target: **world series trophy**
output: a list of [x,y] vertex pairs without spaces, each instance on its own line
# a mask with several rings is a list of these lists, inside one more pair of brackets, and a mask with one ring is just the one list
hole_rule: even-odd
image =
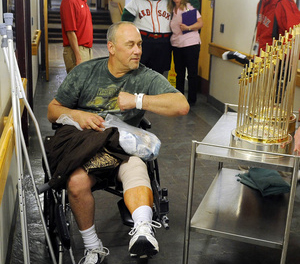
[[[289,154],[293,151],[292,146],[292,136],[295,131],[296,117],[293,113],[293,108],[299,52],[300,24],[292,28],[277,40],[274,39],[271,46],[267,45],[265,53],[262,49],[260,57],[256,56],[253,59],[244,69],[239,80],[239,99],[238,104],[236,129],[232,130],[230,143],[232,147],[276,153]],[[251,150],[245,155],[255,155]]]

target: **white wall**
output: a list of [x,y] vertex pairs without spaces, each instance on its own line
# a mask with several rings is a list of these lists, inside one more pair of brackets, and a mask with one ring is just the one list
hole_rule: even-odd
[[[39,8],[40,8],[38,0],[35,0],[36,3],[31,5],[31,16],[32,20],[31,31],[32,39],[34,35],[36,30],[40,28],[39,19],[40,21],[39,12]],[[35,90],[38,77],[38,72],[39,66],[38,68],[39,60],[39,53],[40,55],[39,51],[38,54],[33,56],[32,57],[32,71],[33,89],[33,93],[35,93]]]
[[[1,48],[0,57],[0,69],[1,67],[0,76],[0,133],[2,132],[3,128],[3,117],[7,115],[9,111],[11,104],[9,98],[10,100],[10,91],[9,87],[10,81],[8,77],[9,75],[3,54],[2,50]],[[3,21],[2,1],[1,0],[0,9],[0,23],[3,23]]]
[[[8,183],[6,186],[3,196],[2,202],[0,205],[0,263],[5,263],[8,245],[9,233],[13,215],[16,195],[16,177],[13,176],[14,170],[12,169],[9,174],[8,179]],[[1,67],[0,76],[0,136],[4,126],[3,122],[3,118],[8,115],[11,106],[10,99],[10,81],[8,77],[9,75],[3,54],[3,53],[1,48],[0,55],[0,69]],[[0,22],[3,23],[2,0],[0,6]],[[13,166],[10,167],[13,168]]]
[[[219,45],[246,53],[250,53],[251,46],[256,20],[256,7],[259,0],[254,0],[248,1],[242,0],[227,0],[225,1],[215,1],[214,20],[213,38],[212,42]],[[238,101],[239,86],[238,88],[238,76],[241,74],[243,67],[228,61],[223,61],[222,59],[213,56],[211,63],[210,88],[210,95],[216,99],[224,103],[232,103],[236,104]],[[220,33],[220,25],[224,23],[224,33]]]
[[[256,10],[259,0],[253,0],[249,1],[243,0],[221,0],[219,1],[215,1],[213,38],[212,42],[219,45],[249,54],[251,53],[251,46],[253,38],[256,21]],[[238,98],[239,88],[238,85],[238,76],[241,74],[243,67],[228,61],[223,61],[222,59],[212,56],[211,64],[210,87],[210,95],[223,103],[229,103],[238,104]],[[300,100],[296,100],[300,95],[300,88],[296,87],[294,109],[298,110],[300,106]],[[225,24],[224,33],[220,33],[220,24]]]
[[[2,201],[0,205],[0,263],[5,263],[8,247],[8,242],[11,229],[11,224],[13,219],[17,195],[17,180],[18,180],[16,168],[16,160],[15,155],[13,155],[3,195]],[[8,115],[11,108],[10,89],[10,80],[9,75],[3,54],[3,53],[1,48],[0,55],[0,123],[0,137],[4,128],[3,122],[3,118]],[[39,11],[39,0],[32,0],[30,1],[26,1],[26,4],[31,4],[31,12],[32,22],[31,26],[32,38],[35,30],[39,28],[39,19],[38,15]],[[35,90],[38,77],[39,60],[38,55],[36,55],[32,57],[33,88],[35,92]],[[0,23],[3,23],[3,10],[2,1],[0,1]]]

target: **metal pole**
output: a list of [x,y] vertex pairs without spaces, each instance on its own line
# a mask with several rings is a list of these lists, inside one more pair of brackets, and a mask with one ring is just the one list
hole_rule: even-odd
[[[22,234],[23,254],[24,260],[24,264],[29,264],[30,262],[29,250],[28,235],[26,213],[26,204],[24,192],[23,187],[23,162],[21,148],[20,131],[20,127],[18,123],[20,113],[19,112],[20,107],[18,106],[19,102],[17,93],[16,88],[14,72],[14,65],[11,63],[9,65],[10,72],[11,88],[11,95],[13,114],[13,120],[15,139],[15,149],[17,160],[18,187],[19,208],[20,212],[20,218]],[[8,42],[8,58],[10,62],[12,62],[14,54],[12,25],[13,23],[13,15],[6,13],[4,16],[6,27],[7,36]]]
[[2,47],[11,78],[12,101],[13,111],[13,118],[15,134],[16,148],[18,179],[19,203],[22,235],[24,262],[25,264],[30,263],[30,259],[27,224],[26,213],[26,206],[25,195],[23,185],[23,168],[22,149],[33,185],[34,192],[43,226],[51,257],[54,264],[57,263],[45,221],[38,193],[32,171],[25,141],[21,126],[21,114],[20,99],[21,99],[28,111],[34,123],[38,137],[47,172],[51,179],[51,175],[39,127],[38,123],[28,102],[23,87],[22,80],[15,55],[13,45],[13,35],[12,30],[13,14],[6,13],[4,16],[6,24],[6,33],[4,30],[2,25],[0,25],[0,32],[2,36]]
[[185,227],[184,242],[183,260],[182,264],[188,264],[189,243],[190,237],[190,226],[192,209],[193,191],[194,184],[195,164],[196,151],[197,141],[193,140],[192,142],[192,146],[190,162],[190,169],[189,176],[187,204],[186,217]]
[[283,247],[282,251],[280,264],[284,264],[286,259],[288,245],[292,218],[293,211],[297,185],[298,177],[299,166],[299,162],[300,156],[295,156],[294,159],[293,172],[291,182],[291,187],[289,199],[288,210],[287,215],[286,224],[283,242]]

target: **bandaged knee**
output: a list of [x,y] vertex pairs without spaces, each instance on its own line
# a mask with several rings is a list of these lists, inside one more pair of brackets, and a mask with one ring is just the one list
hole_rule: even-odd
[[123,191],[126,192],[126,190],[140,186],[145,186],[152,190],[148,173],[146,164],[138,157],[133,156],[132,155],[127,162],[123,162],[120,166],[118,174],[118,180],[122,182],[123,187]]

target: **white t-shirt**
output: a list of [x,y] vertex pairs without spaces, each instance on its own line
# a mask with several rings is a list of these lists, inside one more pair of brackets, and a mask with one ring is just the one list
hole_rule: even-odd
[[158,33],[170,33],[171,31],[170,27],[171,15],[167,9],[168,0],[162,0],[158,1],[152,0],[149,1],[145,0],[131,0],[125,7],[126,10],[131,13],[135,17],[134,24],[141,30],[149,32]]

